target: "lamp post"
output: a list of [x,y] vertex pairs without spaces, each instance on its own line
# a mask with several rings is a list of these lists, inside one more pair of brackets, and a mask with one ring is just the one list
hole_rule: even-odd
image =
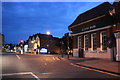
[[23,54],[23,48],[24,46],[23,45],[24,41],[22,40],[20,40],[20,44],[21,50],[21,54]]
[[68,33],[70,32],[66,33],[67,39],[67,45],[68,43],[67,47],[69,48],[67,50],[68,60],[69,58],[70,49],[69,44],[69,34],[71,33]]
[[[47,53],[49,51],[49,47],[50,41],[48,39],[47,50],[48,48]],[[49,35],[50,35],[50,31],[47,31],[46,34]]]
[[64,42],[62,40],[61,42],[61,46],[62,58],[63,56],[63,47],[64,49],[63,45],[64,47]]
[[36,41],[32,40],[31,43],[31,52],[34,53],[34,42]]

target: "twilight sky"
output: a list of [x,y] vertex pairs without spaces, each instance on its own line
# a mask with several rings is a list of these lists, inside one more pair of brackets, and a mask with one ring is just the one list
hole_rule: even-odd
[[50,31],[53,36],[61,38],[64,34],[64,33],[68,32],[68,26],[76,19],[78,15],[96,6],[102,3],[103,2],[3,2],[2,5],[2,23],[3,29],[2,27],[2,32],[5,36],[5,43],[9,43],[18,44],[20,40],[27,40],[29,36],[34,34],[39,33],[45,34],[48,31]]

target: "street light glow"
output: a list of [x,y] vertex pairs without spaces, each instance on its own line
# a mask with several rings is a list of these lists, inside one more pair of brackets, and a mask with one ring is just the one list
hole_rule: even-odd
[[22,43],[25,41],[21,40],[19,41]]
[[46,34],[49,35],[50,35],[50,32],[48,30]]
[[34,43],[34,41],[31,41],[31,43]]

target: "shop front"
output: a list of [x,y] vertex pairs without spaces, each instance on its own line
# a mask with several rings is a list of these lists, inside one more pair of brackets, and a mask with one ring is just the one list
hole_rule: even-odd
[[[102,4],[84,13],[80,14],[72,24],[68,27],[70,31],[72,31],[71,35],[73,40],[73,56],[82,57],[86,57],[99,58],[110,59],[110,61],[112,57],[110,56],[116,54],[115,51],[112,53],[111,52],[111,46],[110,48],[112,41],[112,39],[111,38],[113,34],[113,23],[114,25],[113,17],[110,16],[109,12],[111,9],[111,7],[113,7],[110,3],[106,2]],[[81,54],[81,50],[83,50],[82,52]],[[80,55],[83,54],[82,56]]]

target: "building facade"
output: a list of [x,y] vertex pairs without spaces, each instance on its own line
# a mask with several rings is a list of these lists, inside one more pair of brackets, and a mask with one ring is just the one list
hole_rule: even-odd
[[67,53],[72,54],[72,40],[70,35],[68,34],[70,33],[65,33],[64,35],[60,40],[60,44],[59,45],[61,50],[61,54],[69,54]]
[[116,1],[116,2],[113,3],[114,8],[113,8],[111,16],[112,16],[114,20],[113,29],[113,34],[114,32],[116,47],[115,45],[116,49],[116,61],[120,61],[120,0],[118,3],[117,0]]
[[[117,55],[116,48],[116,40],[115,36],[113,32],[114,30],[113,25],[114,27],[114,21],[115,21],[113,17],[112,15],[111,17],[111,11],[113,14],[114,10],[113,12],[114,7],[113,5],[107,2],[105,2],[101,4],[92,9],[85,12],[79,15],[76,19],[68,28],[71,32],[72,30],[71,37],[72,35],[73,45],[73,56],[79,56],[81,55],[80,51],[82,48],[84,52],[82,57],[92,57],[97,58],[112,59],[116,58],[116,53]],[[113,47],[114,45],[114,49]]]
[[53,37],[52,35],[42,34],[36,34],[34,35],[29,37],[28,42],[29,52],[34,52],[35,50],[35,49],[39,48],[41,50],[43,48],[47,49],[47,52],[51,52],[60,53],[60,47],[56,45],[59,43],[59,40],[60,42],[59,38]]
[[4,35],[0,33],[0,53],[2,53],[4,44]]

